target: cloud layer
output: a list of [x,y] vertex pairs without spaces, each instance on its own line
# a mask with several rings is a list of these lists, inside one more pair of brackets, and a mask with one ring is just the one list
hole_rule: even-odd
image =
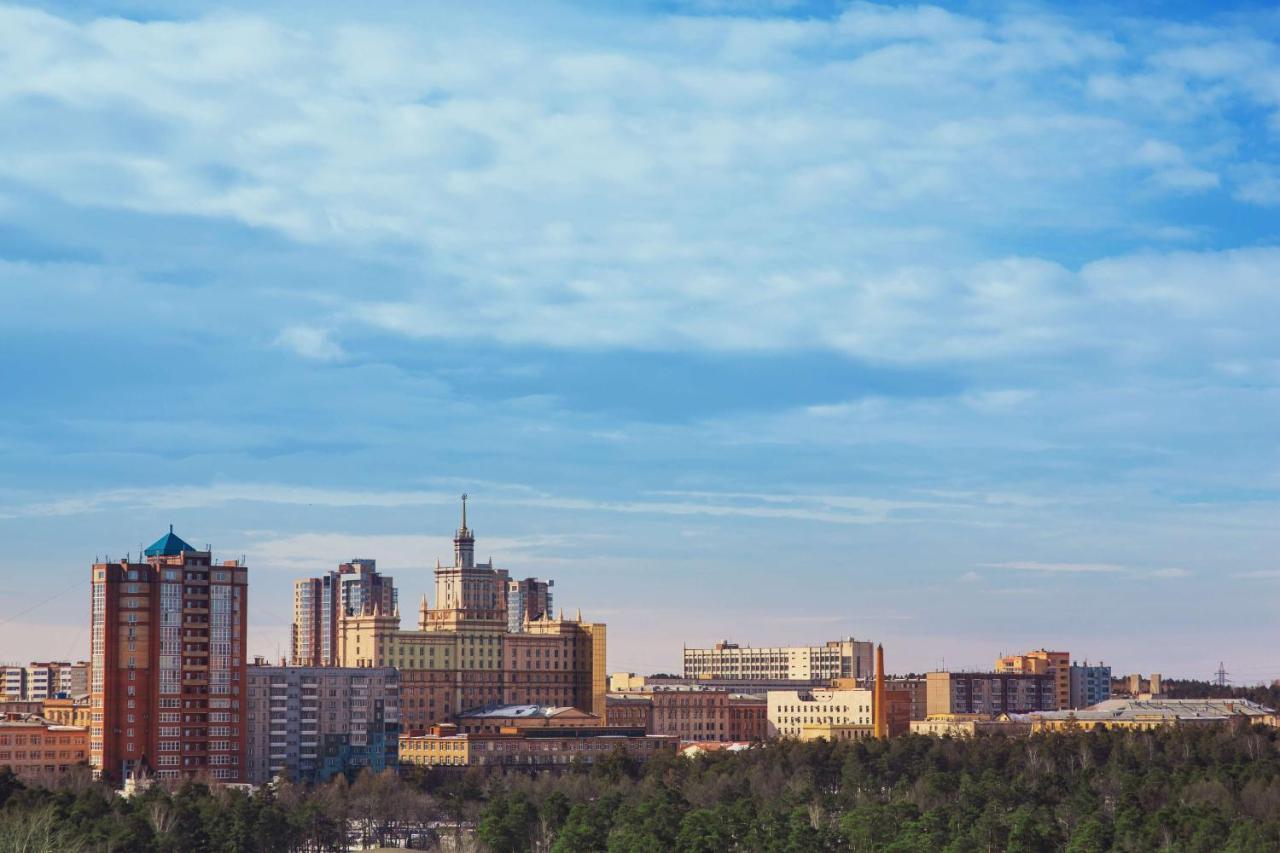
[[[152,14],[109,0],[91,6],[0,6],[0,394],[10,416],[0,421],[0,570],[47,575],[50,592],[69,587],[94,552],[120,553],[172,521],[256,561],[255,624],[280,632],[291,573],[323,569],[361,549],[401,569],[406,597],[425,590],[461,490],[476,494],[500,562],[561,578],[564,599],[609,615],[619,667],[670,669],[673,637],[708,642],[752,621],[759,633],[740,642],[820,641],[813,631],[888,637],[904,666],[934,666],[939,639],[980,665],[997,649],[1061,643],[1096,656],[1124,648],[1132,669],[1205,672],[1221,658],[1201,637],[1273,624],[1257,591],[1273,579],[1280,464],[1273,426],[1280,417],[1280,262],[1275,215],[1280,198],[1280,18],[1268,10],[1132,11],[1125,17],[1015,3],[969,8],[853,2],[815,11],[792,4],[463,5],[175,4]],[[84,602],[61,599],[28,619],[80,624]],[[815,588],[845,608],[806,632]],[[1120,628],[1144,607],[1158,615],[1133,637]],[[29,637],[0,632],[0,648],[19,648]]]

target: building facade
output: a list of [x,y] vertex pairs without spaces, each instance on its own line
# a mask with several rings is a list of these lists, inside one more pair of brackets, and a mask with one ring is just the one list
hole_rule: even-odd
[[319,577],[296,580],[294,587],[294,619],[292,628],[290,663],[295,666],[337,666],[337,637],[339,620],[344,616],[362,613],[368,608],[387,613],[398,613],[398,595],[392,578],[378,573],[375,559],[354,559]]
[[914,720],[910,722],[910,733],[940,737],[974,737],[980,735],[998,735],[1017,736],[1029,734],[1033,725],[1025,718],[1013,719],[1005,715],[994,717],[984,714],[941,714],[929,716],[924,720]]
[[27,782],[51,783],[77,766],[87,766],[89,755],[89,729],[82,727],[62,725],[34,715],[20,714],[0,714],[0,767],[9,767],[20,778]]
[[118,785],[136,770],[154,771],[161,780],[199,774],[223,781],[242,781],[244,741],[243,695],[247,625],[247,567],[237,560],[214,564],[210,550],[198,551],[170,531],[143,552],[144,562],[97,562],[92,568],[90,693],[91,712],[90,763],[101,777]]
[[247,668],[245,781],[259,785],[282,775],[291,781],[324,782],[338,774],[353,773],[365,768],[378,772],[398,766],[399,712],[399,672],[393,668],[364,668],[269,666],[258,663]]
[[59,696],[85,695],[88,691],[88,662],[74,663],[63,661],[59,662],[33,662],[25,666],[9,665],[0,668],[0,699],[7,701],[38,701]]
[[551,615],[553,611],[553,594],[550,587],[554,586],[554,580],[542,580],[535,578],[528,578],[521,580],[507,580],[507,593],[508,633],[518,633],[523,631],[525,624]]
[[815,646],[793,647],[753,647],[722,641],[709,648],[685,648],[683,655],[683,673],[685,678],[700,681],[788,681],[825,682],[838,678],[853,678],[864,682],[872,676],[874,647],[873,643],[847,638]]
[[1070,670],[1071,664],[1069,652],[1038,649],[1025,654],[998,658],[994,669],[998,673],[1035,675],[1048,675],[1052,682],[1055,708],[1067,708],[1071,706]]
[[1087,662],[1083,664],[1073,664],[1069,669],[1070,687],[1070,701],[1066,708],[1077,709],[1086,708],[1111,698],[1111,667],[1100,664],[1091,666]]
[[829,689],[815,689],[800,691],[770,691],[767,696],[767,724],[769,737],[786,737],[801,738],[806,725],[873,726],[873,691],[866,689],[847,690]]
[[927,674],[927,706],[928,716],[955,714],[997,715],[1057,709],[1056,681],[1048,674],[1038,674],[967,672],[932,672]]
[[463,522],[454,539],[454,566],[436,566],[436,608],[431,608],[425,595],[421,603],[417,630],[401,630],[399,614],[374,607],[339,620],[338,661],[346,667],[393,666],[401,671],[401,720],[405,731],[422,732],[434,724],[451,721],[458,713],[486,706],[509,704],[569,706],[603,717],[605,713],[606,673],[606,625],[544,613],[540,619],[522,621],[521,631],[510,632],[506,572],[474,561],[474,534],[467,526],[464,503]]
[[1246,725],[1254,723],[1271,724],[1275,717],[1274,710],[1245,699],[1111,699],[1081,711],[1058,711],[1030,715],[1033,731],[1079,731],[1097,729],[1149,730],[1169,726],[1207,726]]
[[73,697],[57,697],[44,700],[41,704],[40,716],[60,725],[83,727],[88,731],[92,722],[92,709],[90,699],[87,695]]
[[400,753],[402,763],[433,767],[454,767],[497,766],[536,770],[564,770],[575,764],[593,764],[620,751],[637,760],[647,760],[661,753],[675,754],[679,742],[677,737],[647,734],[641,729],[602,725],[592,726],[513,728],[497,733],[460,733],[453,724],[441,724],[420,735],[401,736]]
[[612,692],[607,695],[607,719],[611,725],[624,725],[644,728],[648,733],[677,736],[682,742],[746,742],[762,740],[767,736],[767,702],[761,697],[740,695],[717,689],[692,686],[656,686],[637,690]]

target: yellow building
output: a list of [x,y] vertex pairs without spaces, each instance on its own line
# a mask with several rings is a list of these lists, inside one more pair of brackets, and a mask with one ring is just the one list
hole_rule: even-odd
[[1020,735],[1028,734],[1032,728],[1031,723],[1024,719],[1015,719],[1007,715],[996,715],[958,713],[930,715],[923,720],[914,720],[910,722],[910,733],[933,736],[970,737],[993,734]]
[[88,696],[77,699],[69,698],[53,698],[43,700],[41,716],[59,725],[89,728],[91,720],[91,707]]
[[680,744],[677,736],[646,734],[642,729],[604,726],[537,727],[527,728],[507,727],[492,733],[460,733],[453,724],[441,724],[422,735],[401,735],[400,742],[400,763],[432,767],[502,766],[532,769],[563,768],[573,764],[594,763],[620,750],[635,759],[646,760],[662,752],[674,753]]
[[603,717],[606,710],[606,625],[560,615],[521,621],[521,631],[511,631],[506,602],[506,572],[474,561],[474,535],[467,526],[464,503],[463,522],[454,539],[454,566],[436,566],[436,608],[431,608],[423,595],[417,630],[400,630],[400,615],[375,605],[358,614],[343,615],[337,629],[337,663],[349,667],[397,667],[401,673],[401,723],[404,731],[425,731],[429,726],[449,720],[462,711],[493,705],[528,704],[574,707]]
[[1070,670],[1071,666],[1070,653],[1065,651],[1051,651],[1044,649],[1038,649],[1025,654],[997,658],[995,672],[1000,673],[1037,675],[1049,675],[1053,683],[1054,697],[1057,709],[1071,708]]
[[870,724],[828,723],[813,723],[800,725],[799,740],[806,741],[824,739],[832,742],[839,741],[848,741],[868,739],[874,737],[874,726]]

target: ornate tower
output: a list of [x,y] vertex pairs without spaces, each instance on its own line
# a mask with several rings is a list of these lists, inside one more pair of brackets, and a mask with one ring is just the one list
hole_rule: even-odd
[[474,535],[467,525],[466,504],[469,496],[465,493],[461,496],[462,506],[462,513],[461,526],[454,537],[455,559],[455,568],[474,568]]
[[508,575],[505,570],[495,570],[491,563],[477,565],[474,558],[474,535],[467,525],[466,504],[468,497],[465,493],[462,497],[462,523],[454,538],[455,560],[452,566],[437,566],[435,573],[435,608],[427,610],[427,624],[431,630],[455,628],[462,623],[478,624],[483,627],[505,628],[508,622],[507,607],[507,587]]

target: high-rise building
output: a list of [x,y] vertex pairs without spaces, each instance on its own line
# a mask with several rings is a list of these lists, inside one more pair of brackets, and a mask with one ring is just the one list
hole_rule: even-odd
[[14,702],[27,701],[27,675],[26,668],[20,665],[7,665],[0,669],[0,698],[7,702]]
[[927,686],[927,712],[929,716],[948,714],[975,714],[994,715],[1057,709],[1054,679],[1046,673],[931,672],[926,674]]
[[420,732],[463,711],[489,705],[528,704],[575,707],[604,717],[606,625],[546,613],[534,620],[524,619],[519,632],[511,632],[508,608],[508,572],[474,561],[474,534],[467,525],[464,500],[463,520],[454,540],[454,565],[435,568],[436,608],[423,595],[417,630],[401,630],[399,614],[376,605],[340,620],[337,650],[338,662],[344,666],[396,666],[401,672],[401,716],[404,730]]
[[33,662],[25,666],[11,665],[0,668],[0,697],[7,701],[41,701],[53,697],[82,695],[88,693],[88,662],[73,663],[62,661],[58,662]]
[[215,564],[210,549],[196,550],[171,531],[143,551],[143,562],[97,562],[92,569],[90,690],[91,700],[90,764],[105,779],[119,785],[134,771],[153,772],[164,780],[199,774],[225,781],[242,781],[243,775],[245,653],[247,626],[247,567],[238,559]]
[[1111,668],[1102,664],[1090,666],[1087,661],[1083,664],[1072,664],[1070,668],[1070,703],[1068,707],[1072,709],[1086,708],[1111,698]]
[[996,660],[995,671],[999,673],[1038,675],[1048,675],[1054,686],[1054,701],[1057,708],[1068,708],[1071,702],[1070,671],[1071,662],[1069,652],[1038,649],[1022,655],[1002,657]]
[[282,667],[258,663],[247,668],[246,730],[246,782],[262,784],[281,774],[292,781],[323,782],[338,774],[366,768],[376,772],[397,767],[399,727],[399,673],[393,668]]
[[538,620],[552,613],[553,595],[550,589],[554,584],[553,580],[540,580],[536,578],[527,578],[523,580],[507,580],[507,593],[508,631],[515,634],[523,631],[526,623]]
[[865,683],[872,677],[874,644],[849,638],[829,641],[820,646],[792,647],[753,647],[722,641],[709,648],[685,648],[683,655],[684,678],[702,681],[785,681],[824,682],[836,678],[853,678]]
[[319,577],[296,580],[294,590],[294,619],[292,629],[290,662],[295,666],[336,666],[336,641],[339,619],[344,616],[362,613],[369,607],[393,614],[398,608],[398,595],[391,577],[381,575],[376,569],[376,561],[371,559],[354,559]]

